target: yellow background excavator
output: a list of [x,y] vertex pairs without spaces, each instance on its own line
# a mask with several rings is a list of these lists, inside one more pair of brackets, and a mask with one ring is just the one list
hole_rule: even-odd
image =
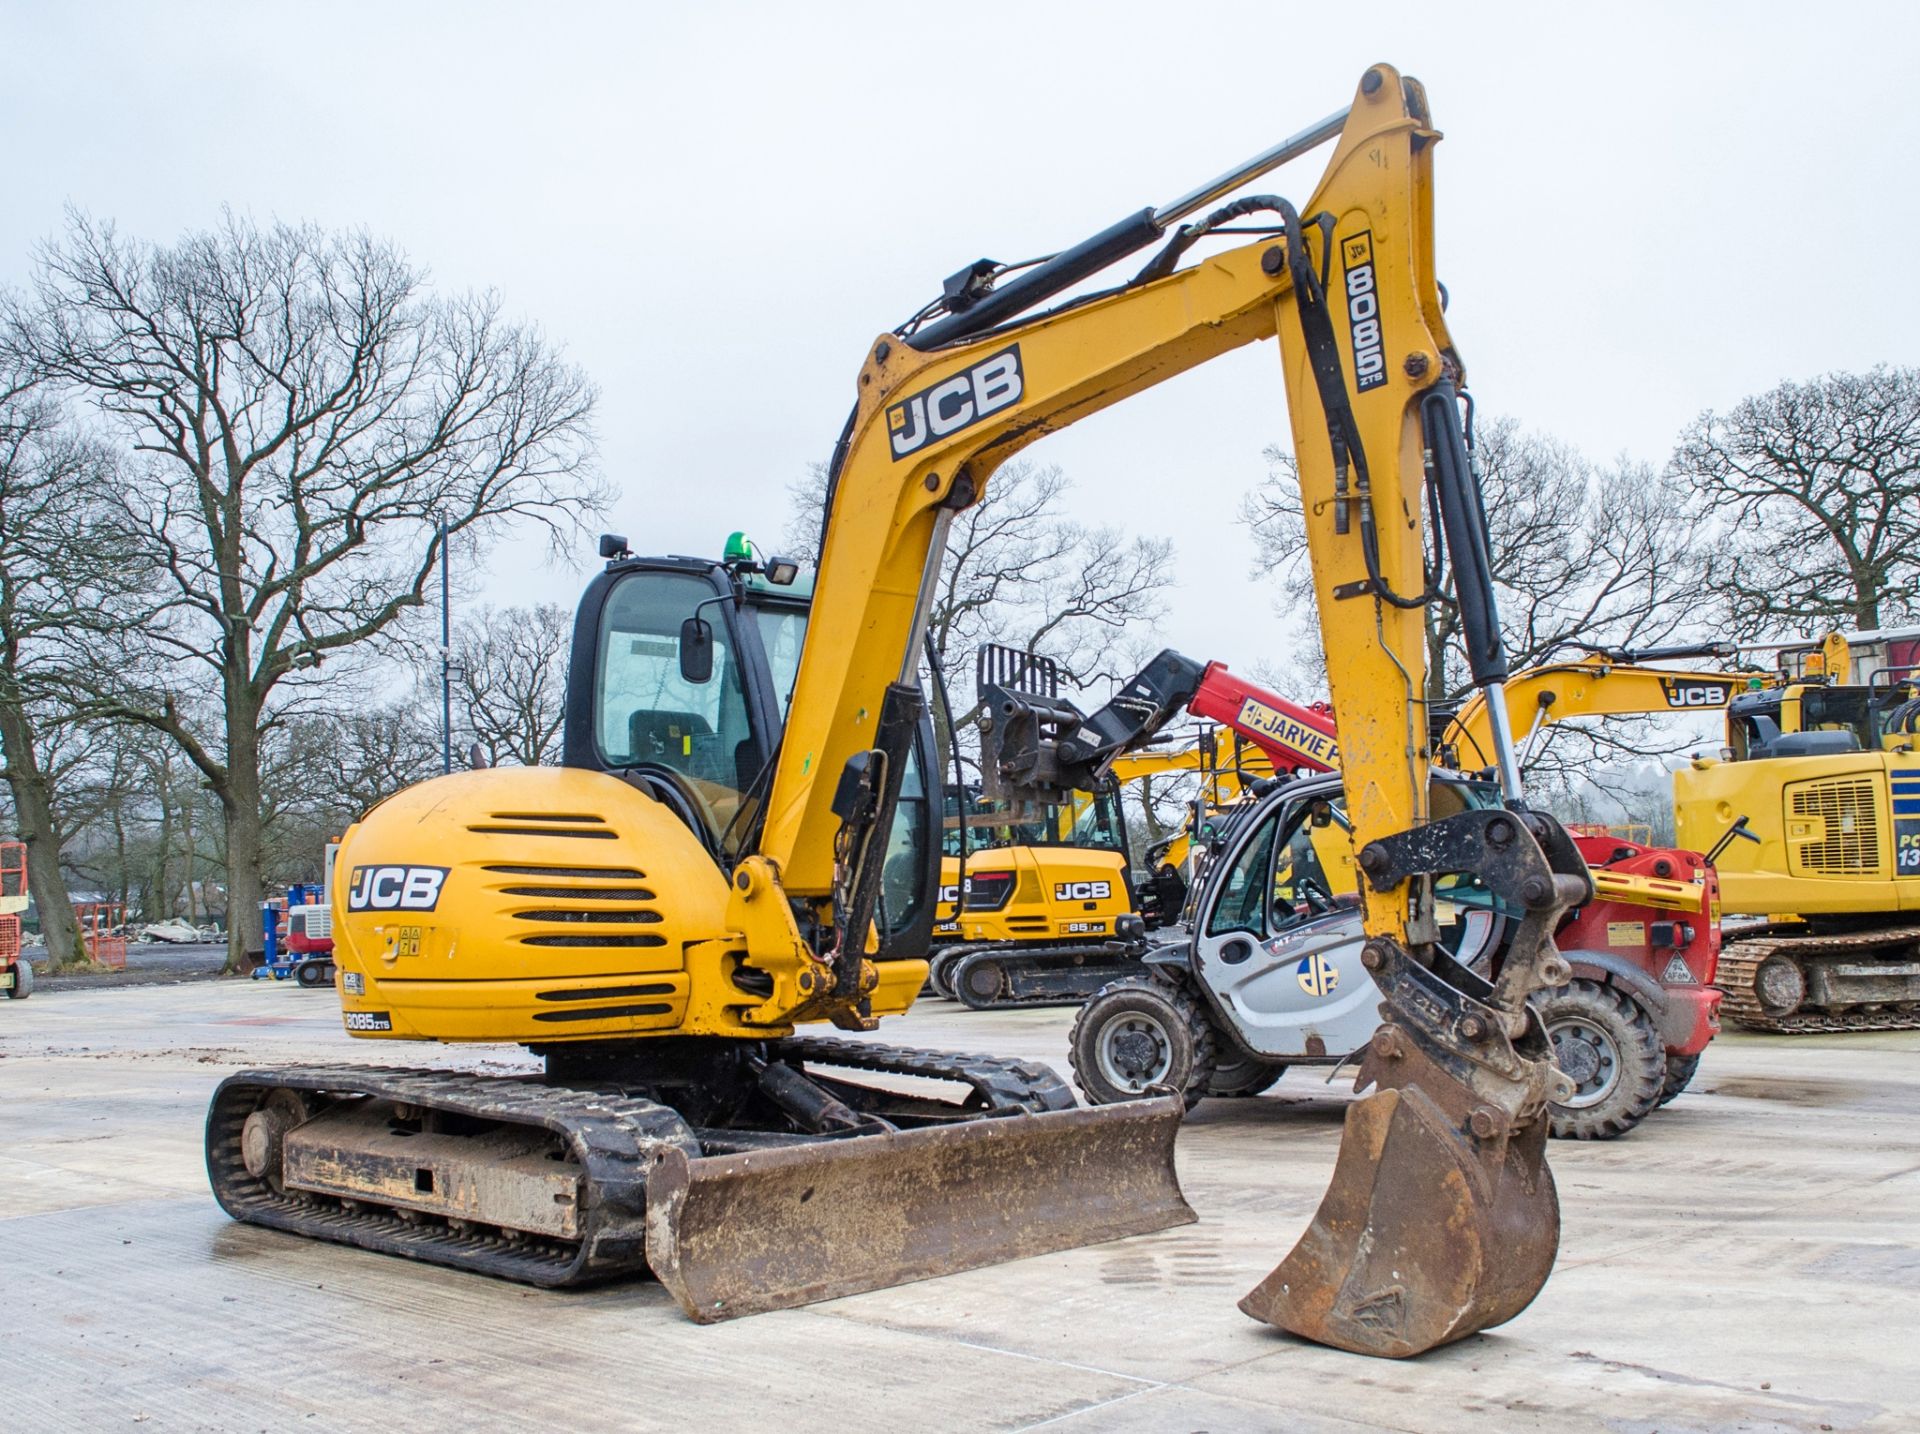
[[[1600,714],[1725,712],[1725,741],[1719,756],[1700,756],[1672,776],[1677,844],[1707,854],[1715,870],[1722,911],[1747,919],[1724,928],[1715,977],[1724,1020],[1752,1029],[1784,1033],[1920,1027],[1920,689],[1920,629],[1843,634],[1778,649],[1776,669],[1676,670],[1644,666],[1653,661],[1734,654],[1727,644],[1599,655],[1530,672],[1506,688],[1510,722],[1531,739],[1559,719]],[[1474,697],[1457,712],[1441,742],[1468,766],[1484,762],[1491,743],[1484,700]],[[1634,900],[1609,873],[1595,875],[1602,895]]]
[[1770,681],[1735,695],[1728,708],[1726,745],[1720,758],[1701,757],[1673,775],[1676,831],[1680,841],[1714,851],[1726,910],[1760,919],[1726,935],[1719,972],[1726,1018],[1746,1027],[1784,1033],[1920,1027],[1920,629],[1827,636],[1780,653],[1779,671]]
[[[999,785],[1001,769],[1037,760],[1036,734],[1045,731],[1052,749],[1081,744],[1071,770],[1051,774],[1066,796],[1010,828],[1005,810],[992,817],[1008,835],[983,854],[950,839],[929,979],[931,989],[978,1009],[1008,1005],[1075,1004],[1138,968],[1148,932],[1179,919],[1187,892],[1183,853],[1152,852],[1144,868],[1136,867],[1120,792],[1124,783],[1181,770],[1201,774],[1204,801],[1198,818],[1249,777],[1284,770],[1324,771],[1338,757],[1331,713],[1298,705],[1236,677],[1221,663],[1202,664],[1165,650],[1124,685],[1120,699],[1087,715],[1061,696],[1058,668],[1046,657],[988,644],[980,653],[982,759],[990,787]],[[1220,722],[1254,754],[1227,771],[1219,770],[1216,732],[1176,753],[1139,750],[1184,712]],[[965,900],[956,913],[964,867]]]
[[[1432,231],[1433,124],[1419,84],[1376,65],[1347,109],[1162,208],[1144,210],[1031,268],[971,265],[915,320],[874,340],[856,377],[857,404],[834,455],[818,580],[794,667],[775,669],[794,622],[775,592],[792,565],[630,561],[619,542],[581,604],[570,675],[565,767],[464,772],[413,787],[370,811],[340,847],[335,926],[344,1026],[358,1039],[520,1042],[546,1058],[540,1081],[347,1066],[248,1071],[224,1081],[208,1114],[207,1152],[214,1193],[237,1218],[401,1255],[557,1285],[652,1269],[696,1319],[716,1320],[1190,1219],[1170,1177],[1178,1100],[1063,1110],[1049,1071],[793,1034],[808,1022],[865,1032],[920,992],[939,867],[930,735],[916,673],[947,526],[1027,443],[1229,351],[1277,335],[1360,869],[1368,966],[1384,997],[1326,1199],[1297,1245],[1241,1308],[1296,1334],[1359,1352],[1402,1357],[1512,1318],[1543,1285],[1558,1244],[1558,1204],[1544,1157],[1547,1101],[1565,1091],[1526,996],[1567,976],[1549,936],[1562,910],[1589,893],[1586,868],[1557,824],[1525,807],[1508,742],[1494,742],[1504,801],[1446,814],[1429,811],[1424,612],[1452,571],[1476,683],[1496,689],[1505,677],[1480,499],[1461,429],[1462,363],[1443,318]],[[1521,912],[1490,982],[1455,966],[1439,943],[1433,880],[1462,872]],[[1329,166],[1306,204],[1236,192],[1285,160],[1331,141]],[[1118,288],[1036,308],[1153,243],[1158,255]],[[938,1075],[965,1089],[958,1103],[899,1095],[861,1073]],[[1252,218],[1264,233],[1180,266],[1192,246]]]

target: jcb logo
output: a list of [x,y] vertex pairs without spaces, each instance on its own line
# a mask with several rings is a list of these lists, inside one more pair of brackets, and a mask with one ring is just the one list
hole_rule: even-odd
[[1015,344],[961,372],[888,407],[886,417],[893,457],[897,461],[914,453],[932,441],[954,433],[1020,401],[1025,388],[1019,346]]
[[434,909],[450,868],[410,866],[360,866],[353,869],[348,896],[349,911],[386,910],[430,911]]
[[1724,684],[1697,682],[1663,677],[1660,682],[1668,707],[1680,709],[1707,708],[1720,708],[1728,705],[1731,690]]
[[1346,297],[1355,367],[1356,389],[1364,392],[1385,383],[1384,345],[1381,325],[1371,232],[1364,231],[1343,241],[1342,247]]
[[1106,880],[1094,881],[1057,883],[1054,889],[1054,896],[1057,901],[1105,900],[1111,896],[1111,883]]

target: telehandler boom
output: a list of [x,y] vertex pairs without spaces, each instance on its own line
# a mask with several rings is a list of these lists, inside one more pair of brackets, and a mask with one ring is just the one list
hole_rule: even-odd
[[[1464,370],[1443,318],[1431,233],[1433,129],[1423,88],[1383,64],[1365,72],[1351,107],[1161,209],[1147,209],[1015,276],[983,260],[951,279],[941,300],[870,345],[832,464],[817,589],[777,748],[750,724],[729,664],[749,603],[720,576],[634,585],[615,565],[583,602],[570,685],[568,768],[468,772],[422,784],[375,808],[344,839],[336,927],[345,1026],[358,1038],[519,1041],[546,1055],[544,1082],[337,1068],[244,1072],[222,1084],[208,1118],[213,1189],[237,1217],[420,1258],[560,1284],[652,1267],[696,1319],[726,1318],[1189,1219],[1170,1181],[1176,1098],[1095,1110],[1050,1109],[1057,1092],[1030,1068],[791,1037],[807,1021],[865,1031],[918,995],[937,868],[918,665],[948,525],[1026,444],[1230,350],[1278,335],[1364,896],[1367,956],[1386,1018],[1363,1059],[1330,1191],[1306,1234],[1241,1308],[1300,1335],[1361,1353],[1403,1357],[1512,1318],[1545,1282],[1558,1242],[1558,1205],[1544,1157],[1547,1101],[1564,1089],[1526,995],[1567,975],[1549,933],[1590,883],[1566,833],[1524,805],[1509,741],[1495,725],[1504,806],[1438,815],[1428,809],[1424,611],[1453,581],[1475,680],[1495,695],[1505,675],[1483,517],[1459,413]],[[1523,915],[1491,983],[1454,964],[1438,943],[1433,878],[1466,872]],[[943,1075],[973,1092],[966,1107],[920,1101],[821,1073],[820,1066]],[[1334,154],[1309,202],[1228,194],[1328,140]],[[1120,287],[1030,312],[1118,260],[1164,239],[1158,255]],[[1181,257],[1210,233],[1259,215],[1264,234],[1180,268]]]

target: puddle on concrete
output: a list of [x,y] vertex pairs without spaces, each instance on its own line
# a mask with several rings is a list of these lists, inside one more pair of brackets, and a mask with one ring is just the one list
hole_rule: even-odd
[[1702,1087],[1703,1093],[1775,1101],[1802,1106],[1826,1106],[1858,1103],[1870,1088],[1855,1082],[1811,1078],[1789,1079],[1725,1076],[1716,1078]]
[[1858,1282],[1905,1288],[1920,1285],[1920,1251],[1907,1246],[1874,1244],[1852,1244],[1840,1246],[1810,1261],[1802,1267],[1806,1275],[1843,1282]]

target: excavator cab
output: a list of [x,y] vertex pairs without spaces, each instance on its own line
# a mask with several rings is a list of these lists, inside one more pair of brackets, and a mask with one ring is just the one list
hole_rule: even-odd
[[[620,548],[583,594],[576,616],[564,716],[562,765],[619,776],[674,812],[717,860],[729,865],[748,849],[758,829],[798,672],[810,614],[812,580],[788,560],[753,561],[738,534],[728,545],[743,555],[719,563],[687,557],[631,557],[618,537],[603,545]],[[933,925],[938,877],[937,814],[930,793],[939,787],[932,723],[923,720],[909,746],[900,796],[889,827],[876,916],[880,954],[920,955]]]

